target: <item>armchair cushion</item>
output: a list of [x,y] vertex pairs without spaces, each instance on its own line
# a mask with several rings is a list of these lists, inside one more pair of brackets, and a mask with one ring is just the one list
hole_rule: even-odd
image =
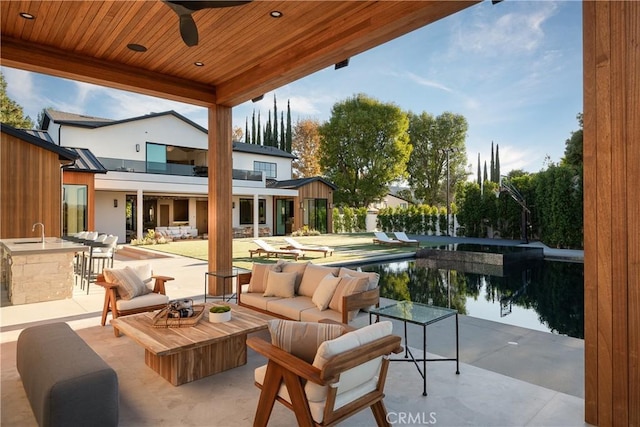
[[272,270],[267,272],[266,288],[263,296],[267,297],[274,296],[285,298],[293,298],[295,295],[295,285],[296,273],[280,273]]
[[336,338],[342,335],[346,329],[340,324],[300,322],[288,320],[277,319],[268,321],[268,326],[271,336],[271,341],[273,345],[282,349],[304,360],[312,364],[318,348],[322,342]]
[[[346,351],[351,350],[386,336],[391,335],[392,331],[392,323],[388,321],[382,321],[347,333],[332,340],[325,341],[319,346],[312,365],[320,369],[333,357]],[[361,391],[375,388],[376,379],[374,378],[379,369],[382,360],[378,358],[365,363],[343,373],[340,377],[340,394],[352,390],[357,389]],[[327,386],[322,386],[308,381],[304,390],[310,403],[324,401],[327,396]]]
[[136,273],[139,278],[147,285],[151,283],[153,274],[152,269],[150,264],[146,263],[144,264],[143,264],[131,267]]
[[116,307],[118,311],[124,311],[140,309],[146,307],[160,305],[164,304],[168,304],[170,298],[166,295],[157,293],[150,292],[150,293],[128,300],[121,299],[121,298],[116,301]]
[[150,293],[151,291],[139,277],[135,270],[127,266],[127,267],[120,269],[111,269],[105,268],[103,272],[105,278],[108,283],[116,284],[118,293],[121,299],[130,300],[136,297]]
[[341,281],[341,277],[336,277],[331,274],[328,274],[321,280],[316,289],[312,297],[312,301],[317,307],[320,311],[324,311],[328,308],[336,289]]

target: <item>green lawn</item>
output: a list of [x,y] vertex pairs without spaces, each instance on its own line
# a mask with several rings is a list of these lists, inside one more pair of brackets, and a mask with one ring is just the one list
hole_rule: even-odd
[[[333,255],[325,258],[323,253],[317,252],[306,252],[304,257],[299,259],[317,264],[344,262],[356,262],[365,258],[390,254],[415,253],[415,246],[395,246],[373,244],[373,233],[354,233],[352,234],[327,234],[319,236],[304,236],[294,238],[303,245],[329,246],[335,249]],[[173,242],[167,244],[142,246],[142,248],[184,256],[204,260],[208,260],[208,242],[204,240],[185,240]],[[249,258],[249,249],[256,249],[257,247],[252,238],[233,239],[233,265],[238,267],[251,268],[251,263],[258,259],[262,262],[267,262],[266,257]],[[285,246],[284,240],[280,237],[266,237],[262,239],[277,248]],[[271,257],[268,262],[276,262],[276,258]],[[292,259],[290,256],[285,259]]]

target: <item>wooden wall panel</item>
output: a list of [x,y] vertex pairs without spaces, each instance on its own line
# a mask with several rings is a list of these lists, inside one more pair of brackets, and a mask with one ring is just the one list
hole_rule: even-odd
[[63,171],[63,184],[80,185],[87,185],[87,230],[95,230],[95,175],[92,173],[67,171]]
[[298,189],[299,196],[294,199],[294,205],[296,210],[296,214],[294,218],[293,230],[300,229],[303,225],[303,210],[299,208],[301,202],[309,198],[328,199],[328,206],[327,233],[333,233],[333,215],[332,208],[328,208],[333,206],[333,189],[324,183],[319,181],[314,181]]
[[0,162],[0,238],[38,237],[40,230],[32,232],[33,223],[40,222],[44,224],[46,236],[61,236],[61,165],[57,154],[21,140],[5,133],[1,133]]
[[640,263],[640,204],[637,188],[640,177],[640,70],[640,8],[636,2],[584,2],[584,111],[585,313],[585,421],[595,425],[640,425]]

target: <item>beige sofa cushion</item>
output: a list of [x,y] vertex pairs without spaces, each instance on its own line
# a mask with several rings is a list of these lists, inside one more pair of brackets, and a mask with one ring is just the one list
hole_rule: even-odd
[[268,321],[268,328],[271,335],[271,340],[272,344],[304,360],[312,364],[318,348],[322,342],[336,338],[344,333],[344,328],[340,325],[333,324],[302,322],[277,319]]
[[286,318],[298,321],[300,320],[301,312],[310,308],[314,308],[317,309],[309,297],[298,296],[294,298],[286,298],[276,299],[267,303],[267,311]]
[[[342,301],[343,297],[368,290],[369,280],[367,277],[354,277],[345,275],[345,276],[340,277],[340,282],[337,287],[329,304],[329,308],[337,311],[341,313],[343,312]],[[352,317],[357,313],[350,313],[350,317]]]
[[320,311],[315,305],[304,310],[299,313],[300,317],[299,321],[312,322],[317,322],[324,319],[328,319],[332,320],[336,322],[342,323],[342,314],[334,310],[328,310]]
[[295,285],[296,273],[293,272],[289,273],[281,273],[271,270],[266,273],[266,288],[263,296],[268,297],[272,297],[293,298],[295,295]]
[[337,267],[333,268],[311,264],[308,264],[304,272],[298,293],[300,295],[312,297],[318,285],[327,274],[331,274],[338,277],[339,268]]
[[266,280],[267,278],[266,273],[273,270],[276,271],[281,271],[277,264],[271,264],[253,263],[251,277],[248,290],[250,292],[258,292],[263,293],[266,289]]
[[341,277],[336,277],[331,274],[327,274],[320,282],[317,287],[312,297],[312,301],[317,307],[320,311],[324,311],[328,308],[336,289],[341,281]]
[[298,294],[303,275],[309,262],[302,262],[302,263],[279,260],[277,265],[279,265],[282,272],[295,272],[296,274],[295,293]]
[[378,273],[372,272],[365,272],[349,269],[341,266],[338,276],[344,276],[361,277],[365,277],[369,280],[369,285],[367,290],[372,290],[378,287],[380,277]]
[[270,301],[281,299],[280,297],[264,297],[262,293],[243,293],[241,296],[242,303],[262,310],[267,310],[267,306]]

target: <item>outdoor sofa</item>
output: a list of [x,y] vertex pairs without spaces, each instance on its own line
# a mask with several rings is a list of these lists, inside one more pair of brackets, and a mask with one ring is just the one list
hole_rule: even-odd
[[379,305],[379,274],[372,272],[362,272],[342,267],[328,267],[308,263],[290,262],[281,260],[276,264],[253,263],[252,272],[238,276],[238,287],[242,291],[238,293],[238,304],[280,318],[311,322],[316,322],[322,319],[329,319],[347,324],[360,310]]

